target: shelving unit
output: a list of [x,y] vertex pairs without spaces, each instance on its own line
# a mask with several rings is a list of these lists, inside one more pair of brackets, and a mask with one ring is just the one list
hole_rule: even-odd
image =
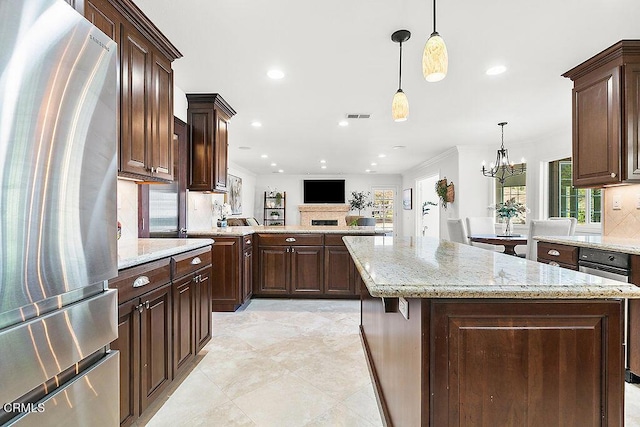
[[266,226],[277,226],[279,225],[284,226],[286,223],[286,192],[266,192],[265,190],[264,194],[263,217],[263,224]]

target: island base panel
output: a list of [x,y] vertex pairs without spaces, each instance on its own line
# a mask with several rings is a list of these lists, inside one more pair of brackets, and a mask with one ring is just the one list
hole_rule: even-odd
[[529,425],[596,426],[622,426],[624,418],[624,375],[622,337],[622,302],[617,300],[469,300],[409,299],[409,320],[399,312],[387,313],[381,299],[362,291],[362,318],[361,333],[382,413],[387,425],[405,426]]

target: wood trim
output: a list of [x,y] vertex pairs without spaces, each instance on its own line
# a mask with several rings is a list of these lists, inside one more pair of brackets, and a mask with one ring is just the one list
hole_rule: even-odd
[[187,234],[182,232],[181,229],[186,229],[187,207],[186,196],[188,172],[188,125],[178,117],[174,117],[174,130],[175,140],[174,148],[175,152],[174,159],[175,170],[174,174],[174,178],[177,182],[178,188],[178,237],[187,237]]
[[222,113],[229,117],[225,118],[228,120],[236,114],[236,112],[224,99],[220,94],[216,93],[190,93],[185,95],[189,103],[193,102],[200,103],[210,103],[214,104],[214,107],[219,109]]
[[625,61],[624,57],[628,55],[640,55],[640,41],[636,40],[621,40],[603,51],[588,59],[579,65],[562,74],[563,77],[567,77],[574,81],[586,75],[604,65],[610,65],[611,62],[621,57],[620,64],[621,66]]

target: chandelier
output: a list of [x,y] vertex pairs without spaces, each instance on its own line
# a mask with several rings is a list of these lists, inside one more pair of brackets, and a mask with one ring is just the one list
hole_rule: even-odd
[[508,150],[504,146],[504,127],[508,122],[502,122],[497,124],[501,127],[502,132],[501,145],[500,149],[498,149],[495,163],[492,162],[487,170],[484,160],[482,163],[482,172],[484,176],[497,179],[502,186],[504,183],[507,178],[525,173],[525,160],[523,158],[519,167],[516,167],[513,162],[509,160]]

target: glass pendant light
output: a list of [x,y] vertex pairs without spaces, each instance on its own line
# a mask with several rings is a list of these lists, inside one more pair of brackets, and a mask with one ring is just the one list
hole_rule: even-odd
[[392,107],[392,116],[395,122],[406,121],[409,113],[409,109],[408,100],[406,95],[401,88],[402,62],[402,43],[408,40],[411,34],[408,30],[399,30],[394,32],[391,36],[392,41],[399,43],[400,47],[399,76],[399,87],[393,98]]
[[446,46],[443,39],[436,30],[436,0],[433,0],[433,32],[427,41],[423,52],[422,65],[424,78],[429,82],[436,82],[445,78],[448,68],[448,55]]

